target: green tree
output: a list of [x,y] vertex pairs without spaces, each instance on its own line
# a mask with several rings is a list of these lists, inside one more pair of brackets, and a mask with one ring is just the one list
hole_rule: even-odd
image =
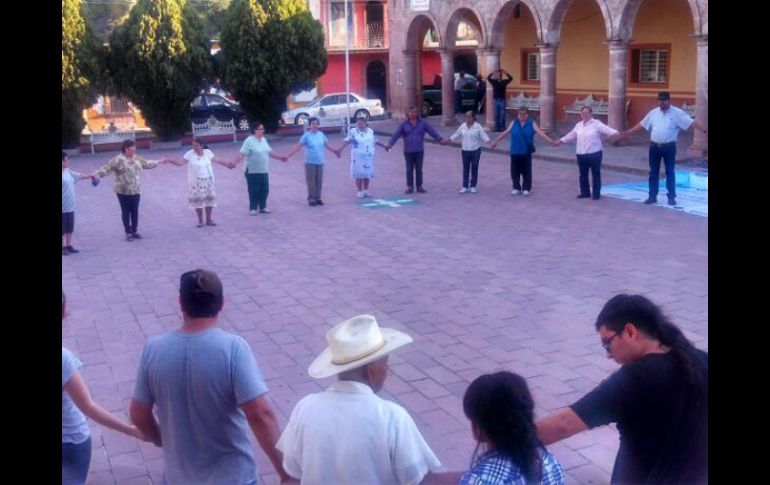
[[312,88],[316,79],[326,71],[327,62],[322,25],[311,17],[305,0],[231,0],[221,31],[221,64],[223,85],[232,93],[252,119],[259,119],[269,127],[276,127],[286,98],[290,93]]
[[190,104],[202,87],[202,81],[209,75],[211,68],[210,48],[203,24],[199,16],[188,4],[186,0],[138,0],[125,21],[110,33],[110,47],[107,59],[111,79],[116,93],[131,100],[140,110],[155,134],[162,140],[175,140],[182,136],[189,127]]
[[101,71],[103,56],[101,45],[90,29],[85,20],[82,0],[62,0],[62,146],[68,148],[78,146],[80,134],[85,124],[82,114],[83,108],[88,104],[92,103],[96,95],[95,85]]

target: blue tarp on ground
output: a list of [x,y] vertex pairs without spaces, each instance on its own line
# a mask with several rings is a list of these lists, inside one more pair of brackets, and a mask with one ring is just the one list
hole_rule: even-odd
[[[676,176],[677,205],[668,207],[667,202],[665,178],[660,179],[659,187],[658,202],[657,206],[680,211],[708,218],[708,172],[677,171]],[[643,182],[616,184],[602,187],[602,195],[635,201],[642,203],[648,196],[648,182]]]

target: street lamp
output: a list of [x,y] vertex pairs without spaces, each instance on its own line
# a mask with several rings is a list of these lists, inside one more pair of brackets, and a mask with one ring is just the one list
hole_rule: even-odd
[[345,133],[349,132],[350,114],[350,80],[349,57],[349,33],[348,0],[345,0],[344,5],[344,14],[345,36],[345,62],[346,84],[346,99],[347,115],[345,121]]

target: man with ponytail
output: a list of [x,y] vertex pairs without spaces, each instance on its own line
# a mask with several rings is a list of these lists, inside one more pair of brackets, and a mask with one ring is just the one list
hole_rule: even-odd
[[708,354],[694,347],[679,329],[668,320],[659,307],[643,296],[620,294],[609,300],[598,315],[595,325],[608,356],[621,365],[619,369],[574,404],[538,421],[537,432],[543,444],[548,445],[590,428],[616,422],[620,437],[620,444],[611,479],[611,484],[700,484],[708,482]]

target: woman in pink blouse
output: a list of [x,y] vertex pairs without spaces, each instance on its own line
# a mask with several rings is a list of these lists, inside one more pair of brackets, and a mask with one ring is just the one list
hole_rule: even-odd
[[[601,183],[601,177],[600,170],[602,158],[602,134],[612,137],[617,137],[619,132],[607,126],[600,121],[592,118],[592,107],[584,106],[581,110],[581,119],[568,134],[553,143],[554,147],[576,139],[576,152],[579,169],[579,179],[580,193],[577,198],[587,198],[592,197],[594,201],[600,199]],[[591,171],[593,182],[593,195],[591,195],[588,178],[589,167]]]

